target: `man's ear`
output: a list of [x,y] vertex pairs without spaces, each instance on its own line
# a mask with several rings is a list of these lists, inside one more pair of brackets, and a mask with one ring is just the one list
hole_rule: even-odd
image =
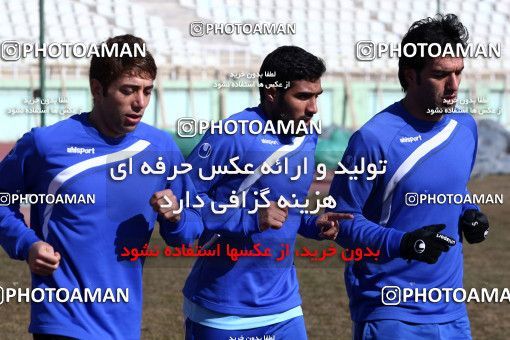
[[265,89],[265,94],[266,98],[265,98],[267,102],[271,104],[275,104],[277,100],[277,95],[278,95],[276,87],[270,87],[269,89]]
[[100,98],[104,97],[103,92],[103,87],[100,82],[96,79],[91,79],[90,82],[91,93],[92,93],[94,103],[100,99]]
[[411,68],[405,68],[404,71],[404,78],[408,86],[419,84],[419,76],[416,70]]

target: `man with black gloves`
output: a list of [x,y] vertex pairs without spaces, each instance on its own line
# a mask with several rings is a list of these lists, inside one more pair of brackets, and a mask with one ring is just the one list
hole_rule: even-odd
[[[475,159],[477,147],[477,130],[475,120],[468,113],[453,113],[463,68],[463,58],[457,55],[431,57],[424,48],[424,55],[402,56],[399,61],[399,79],[405,93],[404,99],[395,103],[376,115],[352,135],[342,159],[341,175],[337,173],[331,185],[330,193],[338,203],[335,210],[353,214],[353,220],[342,221],[337,241],[341,246],[351,248],[360,247],[381,250],[378,261],[369,260],[348,262],[345,269],[345,278],[350,304],[354,339],[472,339],[465,304],[454,302],[450,293],[457,288],[462,288],[463,258],[461,230],[469,243],[481,242],[487,236],[488,222],[477,206],[449,201],[439,204],[436,196],[470,195],[467,186]],[[436,44],[442,48],[448,46],[466,46],[468,33],[455,15],[439,15],[413,23],[401,44]],[[370,170],[374,163],[380,174],[374,177],[374,172],[353,176],[360,168]],[[439,299],[433,294],[434,302],[426,298],[439,289],[442,293]]]

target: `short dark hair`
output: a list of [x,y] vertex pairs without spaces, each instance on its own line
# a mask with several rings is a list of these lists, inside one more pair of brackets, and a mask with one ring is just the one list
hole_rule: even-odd
[[[155,80],[157,72],[157,67],[152,55],[145,48],[145,56],[128,56],[127,54],[116,56],[93,55],[91,61],[89,76],[89,80],[95,79],[99,81],[103,88],[103,94],[106,95],[108,87],[117,79],[126,73],[132,73],[137,76],[146,75]],[[142,47],[145,43],[144,39],[128,34],[109,38],[98,46],[98,50],[101,50],[100,46],[105,43],[109,49],[115,44],[119,45],[118,51],[121,51],[124,44],[127,44],[132,54],[135,50],[135,45]]]
[[[437,43],[443,48],[450,43],[453,49],[459,44],[466,47],[469,36],[468,30],[459,20],[457,16],[453,14],[442,15],[438,13],[434,18],[428,17],[424,19],[414,22],[405,35],[400,46],[402,52],[405,45],[410,43],[413,44],[424,43],[428,44]],[[404,91],[409,87],[404,76],[404,69],[409,68],[414,69],[418,74],[425,66],[427,61],[433,58],[427,54],[428,49],[425,47],[423,56],[416,52],[413,56],[405,56],[404,53],[400,53],[398,75],[400,83]]]
[[[259,73],[260,76],[259,81],[260,86],[259,89],[261,103],[264,103],[264,86],[269,86],[277,82],[285,86],[287,81],[303,80],[314,81],[320,78],[326,70],[326,68],[323,60],[319,58],[299,47],[295,46],[281,46],[266,56],[261,66]],[[280,93],[285,93],[286,89],[280,87],[276,87]],[[268,77],[269,73],[274,74],[274,77]]]

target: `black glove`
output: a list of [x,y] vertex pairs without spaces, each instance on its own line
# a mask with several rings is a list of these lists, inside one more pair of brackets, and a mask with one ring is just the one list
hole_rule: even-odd
[[450,246],[454,246],[457,242],[455,240],[439,232],[445,228],[445,224],[434,225],[426,226],[403,235],[400,246],[400,250],[402,258],[411,260],[412,259],[432,264],[436,263],[441,253],[449,250]]
[[477,243],[484,241],[487,237],[489,228],[489,223],[487,217],[482,213],[474,209],[470,209],[465,211],[459,222],[459,226],[463,232],[465,238],[470,244]]

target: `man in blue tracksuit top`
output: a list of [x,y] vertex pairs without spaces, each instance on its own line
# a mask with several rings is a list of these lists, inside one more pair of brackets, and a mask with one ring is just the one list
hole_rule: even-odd
[[[90,71],[90,81],[94,104],[92,112],[75,115],[49,127],[35,128],[25,134],[0,164],[0,192],[15,194],[49,194],[53,197],[79,195],[96,198],[91,204],[43,202],[31,206],[31,228],[26,227],[17,203],[0,207],[0,243],[10,257],[28,262],[32,275],[32,288],[47,290],[65,289],[71,294],[77,291],[82,301],[75,295],[75,300],[50,301],[49,292],[43,301],[31,304],[31,321],[29,329],[36,339],[140,339],[142,313],[142,258],[135,261],[123,256],[126,248],[141,250],[150,238],[159,208],[156,203],[165,193],[170,201],[177,205],[176,198],[184,197],[186,191],[195,192],[190,177],[181,175],[169,182],[165,177],[173,175],[173,165],[180,165],[184,160],[177,146],[168,134],[140,122],[150,98],[157,69],[152,56],[147,51],[145,57],[92,57]],[[185,208],[180,214],[167,213],[159,217],[162,235],[168,243],[188,242],[203,231],[199,211]],[[142,39],[128,35],[108,39],[106,43],[109,48],[117,44],[120,52],[125,43],[133,51],[135,44],[145,44]],[[158,162],[166,168],[165,175],[141,174],[144,162],[154,169]],[[118,289],[127,294],[127,299],[117,299]]]
[[[367,247],[380,250],[383,257],[376,261],[351,262],[346,265],[345,278],[350,304],[354,339],[471,339],[465,303],[447,301],[447,292],[462,287],[463,269],[463,238],[471,243],[482,242],[488,234],[488,222],[477,206],[460,200],[461,204],[450,201],[439,204],[421,198],[442,194],[468,195],[467,186],[477,151],[477,131],[474,119],[468,113],[452,113],[458,92],[463,63],[463,58],[455,56],[435,57],[423,56],[407,57],[403,55],[399,63],[399,80],[406,94],[404,99],[388,107],[376,115],[352,136],[341,162],[349,172],[366,164],[387,161],[385,173],[369,181],[365,173],[355,180],[348,173],[335,176],[329,192],[339,203],[335,209],[352,213],[355,219],[343,222],[337,240],[344,248]],[[402,46],[408,43],[438,43],[443,47],[447,44],[466,44],[467,31],[454,15],[439,16],[414,23],[402,41]],[[420,293],[433,288],[442,289],[443,295],[439,302],[425,301]],[[419,293],[404,301],[404,291]],[[431,299],[438,299],[435,293]]]
[[[235,135],[219,135],[211,129],[186,160],[194,166],[191,175],[199,194],[207,204],[202,209],[204,232],[200,239],[200,244],[225,251],[228,247],[253,252],[258,243],[261,250],[270,249],[272,257],[240,257],[235,261],[224,253],[215,257],[201,257],[196,261],[184,287],[184,312],[186,316],[186,339],[225,339],[247,337],[286,339],[307,339],[296,273],[293,263],[294,243],[298,233],[306,237],[318,239],[336,236],[338,219],[351,217],[345,214],[323,214],[319,218],[300,213],[300,209],[276,204],[282,200],[303,202],[313,179],[314,169],[314,155],[318,134],[280,134],[269,131],[259,134],[242,133],[240,127]],[[249,108],[228,118],[241,127],[241,122],[260,122],[259,126],[268,126],[273,122],[291,122],[308,124],[317,110],[317,97],[322,93],[320,78],[325,70],[324,62],[299,47],[283,46],[270,53],[264,60],[259,73],[264,87],[260,89],[261,103],[258,107]],[[253,174],[213,174],[212,167],[224,166],[233,171],[232,158],[242,170],[250,163],[253,170],[258,169],[265,163],[275,170],[287,164],[288,172],[281,171],[277,174],[262,174],[256,170]],[[247,198],[245,207],[232,208],[216,214],[210,206],[228,203],[232,194]],[[257,200],[263,202],[262,195],[267,198],[267,205],[250,214]],[[289,246],[286,257],[277,262],[281,249]],[[297,176],[297,168],[301,166],[301,176]],[[279,83],[287,88],[278,87]]]

